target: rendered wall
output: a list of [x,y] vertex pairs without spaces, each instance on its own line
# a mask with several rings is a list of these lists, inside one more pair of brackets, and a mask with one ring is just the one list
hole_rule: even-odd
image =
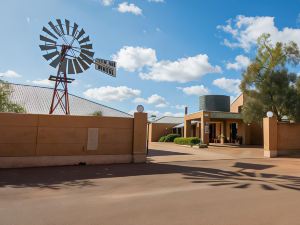
[[235,98],[235,101],[231,103],[230,108],[230,112],[234,112],[238,113],[239,111],[239,106],[243,106],[244,102],[244,97],[242,93],[236,100]]
[[300,131],[300,123],[282,123],[277,121],[276,118],[264,118],[264,152],[266,157],[274,157],[282,155],[300,154],[300,137],[299,139]]
[[152,123],[150,124],[149,125],[149,142],[158,142],[160,137],[171,133],[173,132],[173,127],[177,125],[176,124],[162,123]]
[[294,150],[299,151],[300,154],[300,124],[298,123],[292,124],[294,123],[277,123],[277,133],[278,137],[277,142],[277,146],[279,151]]
[[132,161],[131,157],[137,152],[145,155],[146,151],[146,138],[147,116],[143,113],[136,113],[134,118],[105,117],[93,116],[72,116],[50,115],[36,115],[26,114],[0,113],[0,160],[4,160],[5,157],[42,156],[77,156],[81,157],[90,155],[107,156],[111,158],[116,155],[121,159],[123,155],[124,161]]

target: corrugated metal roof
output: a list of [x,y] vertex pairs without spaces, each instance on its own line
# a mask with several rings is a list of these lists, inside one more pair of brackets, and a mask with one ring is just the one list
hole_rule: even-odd
[[[27,113],[38,114],[48,114],[51,102],[53,92],[53,88],[48,88],[35,86],[16,84],[9,84],[13,92],[10,97],[10,100],[15,103],[19,104],[24,107]],[[88,100],[71,94],[69,94],[70,109],[71,115],[90,115],[97,111],[101,111],[103,116],[120,117],[132,117],[132,115],[126,113],[110,107]],[[64,114],[62,110],[58,107],[54,114]]]
[[152,122],[155,123],[162,123],[175,124],[179,124],[184,122],[184,118],[182,117],[165,116],[164,116]]

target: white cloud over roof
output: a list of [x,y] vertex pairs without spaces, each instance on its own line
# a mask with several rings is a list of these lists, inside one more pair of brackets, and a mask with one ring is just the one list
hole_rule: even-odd
[[87,97],[91,99],[93,99],[106,102],[113,101],[122,101],[130,98],[134,98],[140,95],[141,91],[139,90],[130,88],[126,86],[120,86],[116,87],[108,86],[103,86],[103,87],[87,89],[83,94]]
[[160,61],[154,64],[150,67],[148,72],[140,73],[140,77],[145,80],[163,81],[174,82],[178,82],[183,83],[191,81],[196,80],[207,74],[212,73],[220,73],[222,69],[218,66],[212,66],[209,62],[209,57],[205,54],[201,54],[191,57],[181,58],[174,61],[164,60],[165,61]]
[[218,87],[228,92],[229,93],[239,94],[240,93],[240,89],[239,86],[241,82],[241,80],[239,79],[230,79],[223,77],[218,79],[217,79],[213,81],[213,84]]
[[177,87],[177,89],[182,90],[185,94],[190,95],[194,95],[198,96],[205,95],[209,94],[209,89],[207,88],[203,85],[193,85],[195,86],[183,87]]
[[228,69],[239,70],[247,68],[247,67],[250,63],[251,62],[249,58],[247,56],[241,55],[239,55],[235,57],[235,62],[230,63],[229,61],[226,65],[227,70]]
[[227,46],[233,48],[241,48],[248,52],[251,48],[251,47],[255,45],[258,37],[264,33],[268,33],[271,35],[271,39],[273,43],[277,42],[281,42],[286,43],[292,41],[296,42],[300,47],[300,38],[299,40],[300,33],[300,29],[294,28],[284,27],[281,31],[277,28],[274,21],[275,17],[265,16],[261,16],[249,17],[242,15],[238,15],[235,19],[231,19],[226,22],[226,25],[221,25],[217,26],[217,28],[231,35],[232,41],[224,38],[223,43]]

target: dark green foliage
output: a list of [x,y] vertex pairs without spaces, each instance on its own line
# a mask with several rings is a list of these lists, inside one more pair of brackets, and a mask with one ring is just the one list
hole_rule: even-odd
[[10,88],[9,84],[1,80],[0,81],[0,112],[10,112],[21,113],[25,113],[25,109],[21,106],[17,104],[13,103],[9,100],[9,97],[12,92],[11,88]]
[[159,142],[165,142],[166,136],[162,136],[161,138],[160,136]]
[[187,137],[189,138],[177,137],[179,138],[175,138],[174,141],[175,144],[186,145],[195,145],[200,143],[202,141],[197,137]]
[[165,142],[173,142],[175,138],[177,138],[181,136],[177,134],[168,134],[165,139]]
[[94,111],[92,115],[95,116],[102,116],[102,112],[100,111],[95,111],[95,113]]
[[292,120],[300,120],[300,78],[293,73],[289,73],[287,68],[293,65],[298,65],[300,60],[300,54],[297,44],[292,42],[285,44],[278,42],[275,45],[271,44],[270,35],[264,34],[258,39],[257,54],[255,58],[244,73],[240,87],[246,99],[242,112],[244,121],[248,123],[261,121],[268,111],[272,111],[279,121],[285,116]]

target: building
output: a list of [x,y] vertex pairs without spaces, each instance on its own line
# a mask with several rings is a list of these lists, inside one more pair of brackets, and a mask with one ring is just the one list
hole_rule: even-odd
[[182,117],[164,116],[150,123],[149,124],[149,133],[148,131],[149,141],[152,142],[157,142],[161,136],[163,136],[172,133],[177,133],[181,135],[183,135],[184,134],[180,131],[184,129],[176,129],[176,125],[177,126],[184,123],[184,118]]
[[[12,90],[12,94],[10,96],[11,101],[20,105],[25,108],[26,112],[30,114],[49,114],[49,110],[53,93],[53,89],[51,88],[42,87],[26,85],[16,84],[9,84]],[[132,117],[132,115],[110,107],[88,100],[71,94],[69,94],[70,109],[71,115],[91,115],[96,112],[101,112],[102,116],[121,117]],[[54,114],[64,114],[62,110],[58,107]]]
[[245,100],[245,97],[241,94],[237,99],[230,104],[230,97],[221,95],[206,95],[200,97],[200,104],[199,111],[184,116],[184,137],[199,137],[205,143],[235,143],[253,145],[263,145],[263,133],[262,124],[247,124],[243,122],[241,111]]
[[238,97],[230,104],[230,97],[222,95],[205,95],[199,97],[199,111],[191,114],[186,114],[184,118],[168,117],[163,117],[149,124],[149,141],[158,141],[161,136],[171,133],[175,133],[185,137],[198,137],[205,143],[232,143],[252,145],[263,145],[263,133],[262,124],[247,124],[243,122],[241,111],[245,100],[245,96],[241,95]]

